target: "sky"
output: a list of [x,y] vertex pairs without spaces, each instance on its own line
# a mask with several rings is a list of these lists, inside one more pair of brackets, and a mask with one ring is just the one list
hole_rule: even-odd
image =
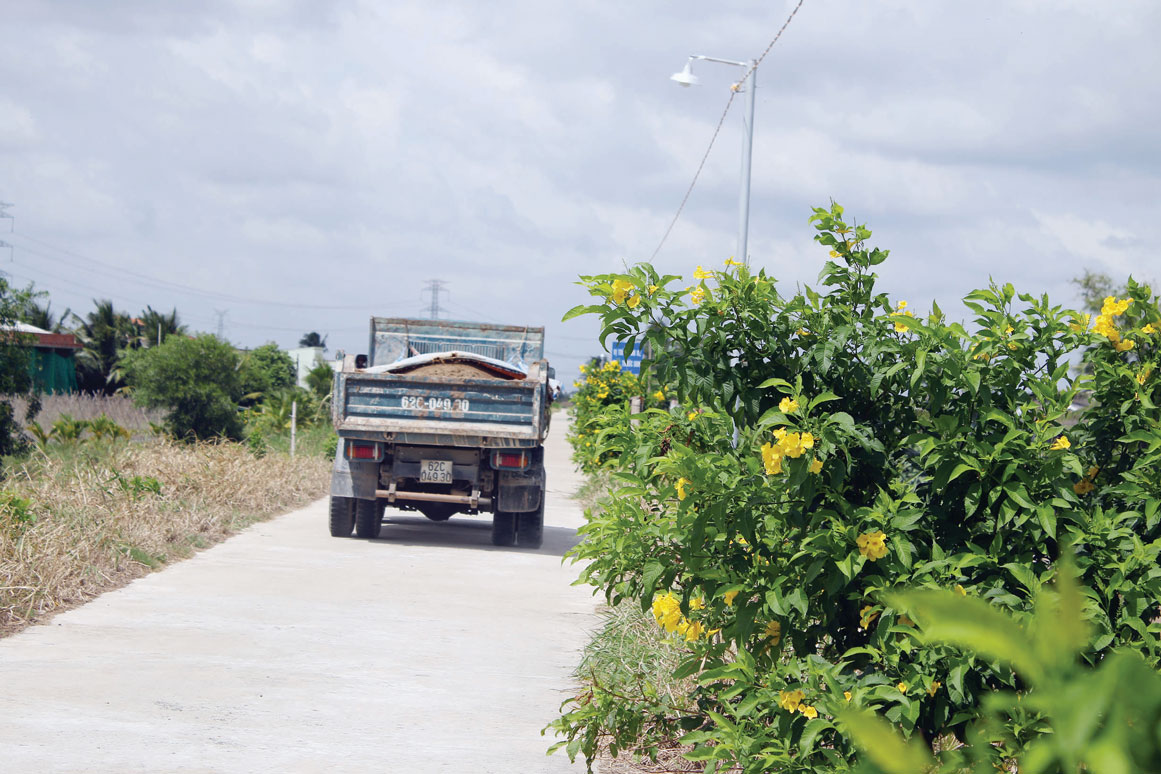
[[[370,316],[427,316],[426,282],[444,280],[439,309],[446,318],[545,326],[547,355],[566,381],[599,349],[595,318],[559,322],[565,310],[588,299],[576,276],[613,271],[653,256],[696,170],[740,71],[724,64],[694,63],[701,85],[683,89],[668,78],[693,54],[745,61],[760,56],[798,1],[636,2],[214,0],[162,3],[151,0],[5,0],[0,15],[0,194],[13,220],[0,220],[0,264],[12,284],[48,291],[53,311],[89,312],[98,298],[128,312],[175,309],[192,330],[218,332],[238,346],[295,345],[305,331],[321,332],[332,351],[365,352]],[[936,300],[951,316],[967,316],[958,299],[993,278],[1073,307],[1079,300],[1070,280],[1089,268],[1118,278],[1161,279],[1161,260],[1149,234],[1161,220],[1161,4],[1148,0],[1019,0],[966,3],[943,0],[808,0],[757,70],[749,256],[790,290],[815,281],[827,252],[812,241],[811,208],[835,200],[874,231],[872,242],[891,251],[879,286],[918,311]],[[717,266],[736,251],[744,100],[736,98],[680,219],[654,259],[660,270],[689,276],[696,265]]]

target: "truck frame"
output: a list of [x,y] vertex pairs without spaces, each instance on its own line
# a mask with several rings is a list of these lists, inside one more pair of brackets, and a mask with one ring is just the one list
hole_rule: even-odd
[[491,543],[500,546],[540,547],[543,537],[545,474],[542,444],[549,428],[550,369],[543,357],[544,328],[475,323],[373,317],[368,355],[346,356],[335,376],[332,398],[333,421],[339,437],[331,480],[329,526],[332,537],[377,538],[387,506],[417,511],[433,521],[444,521],[457,513],[492,513]]

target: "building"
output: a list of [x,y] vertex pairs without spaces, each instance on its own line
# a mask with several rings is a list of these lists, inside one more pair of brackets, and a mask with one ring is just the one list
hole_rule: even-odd
[[329,363],[324,356],[324,349],[320,347],[302,347],[287,350],[287,353],[295,364],[296,372],[296,384],[300,387],[307,388],[306,375],[320,363]]
[[0,330],[14,332],[29,338],[33,349],[29,365],[34,391],[47,394],[70,393],[77,391],[76,365],[75,356],[83,347],[74,335],[65,333],[55,333],[21,322],[17,322],[10,326],[4,326]]

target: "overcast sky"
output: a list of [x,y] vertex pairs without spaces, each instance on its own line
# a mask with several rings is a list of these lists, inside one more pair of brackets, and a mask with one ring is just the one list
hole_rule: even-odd
[[[54,311],[90,311],[93,299],[110,298],[124,311],[174,307],[193,329],[216,331],[221,310],[226,338],[239,345],[294,344],[307,329],[327,334],[332,350],[364,351],[370,315],[425,315],[424,281],[446,280],[442,309],[451,318],[547,326],[549,355],[567,379],[597,347],[593,320],[558,321],[565,310],[588,299],[575,275],[613,270],[652,255],[694,173],[739,72],[725,65],[695,64],[702,85],[684,90],[668,79],[693,54],[744,60],[760,56],[797,0],[664,2],[202,0],[197,2],[138,0],[5,1],[0,9],[0,195],[16,220],[0,225],[10,281],[50,291]],[[1089,267],[1119,277],[1161,278],[1161,258],[1149,230],[1161,223],[1161,4],[1153,0],[961,2],[942,0],[808,0],[758,72],[750,256],[786,284],[813,283],[826,253],[811,241],[810,208],[834,198],[874,230],[874,241],[893,253],[881,272],[885,289],[919,309],[936,299],[951,314],[963,314],[958,298],[993,277],[1071,305],[1077,298],[1068,280]],[[737,99],[682,217],[656,260],[663,270],[689,275],[695,264],[718,265],[735,251],[743,99]]]

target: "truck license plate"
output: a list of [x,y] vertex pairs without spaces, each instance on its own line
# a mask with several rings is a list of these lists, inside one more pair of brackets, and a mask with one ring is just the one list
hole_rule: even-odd
[[432,483],[449,484],[453,482],[453,463],[449,460],[422,460],[420,463],[420,475],[419,479],[421,483]]

